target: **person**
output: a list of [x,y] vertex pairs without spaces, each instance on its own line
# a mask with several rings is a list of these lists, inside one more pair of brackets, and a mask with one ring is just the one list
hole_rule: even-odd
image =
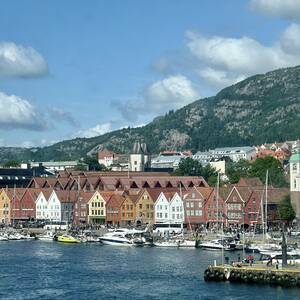
[[276,269],[278,270],[279,268],[279,261],[277,260],[275,264]]
[[240,262],[241,258],[240,259],[240,254],[238,254],[238,262]]
[[273,265],[272,264],[272,257],[270,257],[268,263],[267,261],[267,266]]

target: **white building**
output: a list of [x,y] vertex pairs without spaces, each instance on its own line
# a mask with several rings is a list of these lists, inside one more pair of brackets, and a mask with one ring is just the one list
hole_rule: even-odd
[[39,220],[61,221],[61,204],[54,190],[52,191],[45,190],[40,192],[36,200],[36,219]]
[[42,166],[43,167],[50,172],[54,173],[59,171],[63,171],[67,169],[73,169],[77,167],[77,166],[81,166],[88,170],[88,165],[79,161],[50,161],[46,162],[35,162],[23,163],[21,164],[21,168],[26,169],[34,167],[38,167]]
[[170,223],[174,224],[175,223],[183,224],[184,220],[184,207],[182,199],[179,195],[178,193],[175,193],[169,204],[170,210]]
[[298,219],[300,219],[300,154],[298,151],[292,155],[289,162],[290,162],[290,186],[291,198],[291,202],[296,213],[297,220]]
[[184,209],[183,202],[181,198],[177,192],[161,192],[156,201],[154,207],[155,223],[161,223],[182,224],[184,221]]
[[98,162],[103,165],[107,168],[109,168],[114,162],[115,157],[117,156],[115,152],[104,150],[98,152]]
[[161,192],[156,201],[154,207],[155,223],[169,223],[170,221],[170,217],[169,213],[170,211],[170,207],[169,200],[168,200],[163,192]]
[[199,151],[193,155],[193,158],[198,160],[202,163],[207,163],[213,160],[217,160],[221,159],[225,157],[229,157],[232,161],[236,162],[242,159],[247,160],[252,160],[256,155],[256,148],[254,147],[244,146],[246,147],[231,147],[215,148],[214,150],[210,150],[207,152],[201,152]]

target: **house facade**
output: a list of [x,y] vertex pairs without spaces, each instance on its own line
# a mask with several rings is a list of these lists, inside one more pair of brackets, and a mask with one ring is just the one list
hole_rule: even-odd
[[183,224],[184,222],[184,207],[182,199],[180,195],[176,192],[169,203],[169,207],[170,211],[169,215],[170,217],[170,223],[175,224]]
[[99,191],[96,191],[90,199],[87,204],[88,204],[88,223],[91,224],[103,224],[105,223],[106,213],[106,202]]
[[143,189],[140,193],[137,199],[136,206],[136,222],[142,225],[143,224],[153,224],[154,220],[154,206],[155,200],[151,197],[154,195],[150,193],[148,189]]
[[3,224],[7,225],[10,224],[11,220],[11,200],[6,189],[2,189],[0,193],[0,223]]
[[36,200],[36,219],[39,220],[61,221],[61,205],[60,201],[57,196],[56,192],[53,190],[41,190]]

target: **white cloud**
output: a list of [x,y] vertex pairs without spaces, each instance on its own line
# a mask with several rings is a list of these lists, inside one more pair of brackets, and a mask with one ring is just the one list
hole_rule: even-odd
[[221,88],[225,86],[229,86],[230,85],[238,82],[246,78],[244,77],[246,76],[238,76],[235,74],[229,74],[231,73],[223,70],[216,70],[210,67],[205,67],[207,68],[197,70],[198,75],[205,81],[214,86],[217,88]]
[[254,10],[270,16],[278,16],[285,19],[295,20],[300,18],[300,1],[298,0],[251,0],[250,3],[250,7]]
[[84,137],[89,138],[101,135],[106,133],[112,130],[112,127],[110,122],[107,123],[99,124],[98,124],[94,127],[84,130],[82,130],[78,131],[75,135],[75,137]]
[[28,77],[32,77],[44,75],[48,72],[47,64],[43,57],[34,49],[30,47],[26,47],[10,42],[0,42],[0,76]]
[[133,100],[122,103],[114,103],[125,118],[129,120],[137,120],[139,115],[146,114],[154,114],[156,115],[173,109],[177,109],[189,103],[198,99],[199,95],[196,89],[190,80],[182,75],[174,75],[155,82],[147,86],[144,90],[139,100]]
[[190,52],[196,59],[199,65],[195,71],[203,80],[212,85],[222,87],[232,84],[249,76],[259,73],[264,73],[271,70],[284,67],[292,66],[300,64],[300,27],[296,24],[291,24],[282,34],[279,40],[272,45],[265,45],[249,37],[234,38],[230,38],[218,36],[207,37],[191,32],[187,32],[187,46]]
[[37,111],[35,107],[27,100],[21,98],[15,95],[8,95],[4,93],[0,92],[0,127],[5,128],[9,128],[13,129],[16,128],[22,128],[34,130],[38,130],[45,129],[45,125],[43,120],[41,116]]

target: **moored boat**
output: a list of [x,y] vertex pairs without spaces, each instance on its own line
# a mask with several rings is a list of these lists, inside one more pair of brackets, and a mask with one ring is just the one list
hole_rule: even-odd
[[235,250],[235,245],[233,244],[228,244],[221,240],[212,240],[210,241],[205,241],[198,244],[198,247],[203,249],[210,250],[219,250],[230,251]]
[[55,237],[55,235],[54,231],[45,231],[44,233],[39,235],[36,237],[38,240],[47,241],[53,241]]
[[58,242],[67,243],[79,243],[80,241],[76,238],[71,235],[67,234],[65,234],[57,236],[57,240]]

